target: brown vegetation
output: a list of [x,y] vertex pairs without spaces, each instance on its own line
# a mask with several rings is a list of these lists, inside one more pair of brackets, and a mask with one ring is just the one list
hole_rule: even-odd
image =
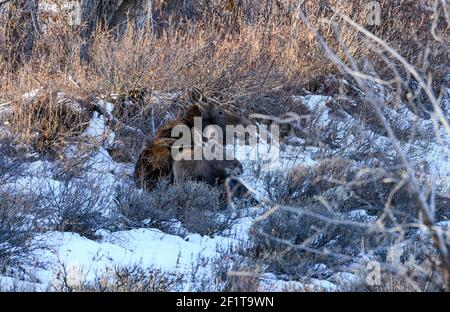
[[[191,231],[208,235],[230,227],[231,222],[216,224],[221,199],[218,190],[197,182],[169,185],[157,179],[172,175],[172,128],[179,123],[192,127],[194,117],[201,117],[204,125],[246,124],[239,116],[259,113],[280,116],[287,112],[313,116],[301,120],[293,135],[300,146],[318,148],[314,157],[321,162],[313,167],[300,166],[283,176],[267,177],[266,190],[275,206],[254,228],[255,258],[266,268],[281,275],[302,277],[310,271],[311,264],[337,265],[370,250],[379,261],[386,261],[386,253],[394,241],[406,244],[405,237],[412,240],[411,246],[424,245],[433,249],[433,253],[424,252],[432,264],[418,275],[419,287],[404,284],[394,269],[381,290],[422,290],[450,288],[450,246],[436,225],[437,221],[448,220],[448,196],[433,188],[434,173],[420,167],[402,145],[429,144],[433,131],[448,130],[448,108],[443,107],[442,90],[448,84],[449,8],[446,1],[381,0],[381,25],[368,25],[366,0],[293,1],[240,0],[224,8],[224,0],[154,0],[150,16],[137,16],[135,8],[145,1],[129,0],[115,8],[113,1],[85,1],[82,26],[69,26],[64,16],[37,11],[38,0],[23,0],[7,6],[0,2],[0,126],[40,154],[61,158],[67,144],[83,142],[82,134],[100,98],[115,104],[108,125],[116,134],[116,146],[112,147],[125,162],[137,162],[135,173],[137,184],[152,192],[143,192],[122,203],[127,226],[145,226],[145,220],[157,220],[156,224],[169,222],[174,214],[167,214],[168,207],[176,207],[178,219]],[[48,207],[58,207],[61,214],[54,225],[57,230],[79,231],[91,237],[97,229],[97,213],[92,214],[90,200],[84,200],[86,208],[80,215],[80,204],[66,198],[85,196],[67,192],[60,202],[48,202]],[[332,95],[327,105],[332,121],[349,117],[351,124],[341,137],[335,122],[322,129],[318,115],[293,97],[311,94]],[[396,127],[396,115],[385,117],[389,111],[395,112],[399,103],[404,104],[418,117],[430,122],[425,135],[416,136],[415,121]],[[17,228],[15,207],[23,203],[5,194],[5,229],[0,236],[11,242],[10,219]],[[433,237],[434,248],[429,241],[418,240],[417,225]],[[195,90],[188,96],[192,105],[186,107],[185,91],[198,85],[210,98]],[[0,181],[10,181],[10,164],[7,158]],[[381,135],[389,143],[380,150],[371,149]],[[412,265],[424,265],[423,256],[413,255]],[[22,96],[36,89],[38,94],[29,100]],[[428,288],[430,278],[442,285]],[[353,220],[353,209],[365,211]],[[212,181],[211,175],[202,173],[201,180]],[[25,233],[17,243],[22,245],[29,235]],[[370,31],[377,40],[363,32]],[[440,133],[433,140],[441,142]],[[383,86],[383,94],[375,85]],[[420,150],[416,157],[422,162]],[[148,145],[141,149],[147,138]]]

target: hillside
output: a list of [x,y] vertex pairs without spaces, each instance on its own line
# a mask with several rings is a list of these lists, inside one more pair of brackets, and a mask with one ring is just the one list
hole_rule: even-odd
[[[122,6],[97,10],[86,1],[83,9],[97,14],[96,18],[80,16],[80,25],[69,25],[59,1],[32,1],[36,6],[0,3],[0,291],[438,291],[450,288],[450,209],[449,205],[450,153],[450,58],[447,5],[439,0],[432,6],[381,1],[381,25],[368,25],[361,1],[333,1],[323,6],[308,0],[299,5],[294,1],[240,1],[224,9],[221,1],[212,1],[210,6],[201,0],[178,6],[178,1],[154,1],[150,11],[143,1],[124,1]],[[224,203],[224,189],[193,180],[179,185],[163,177],[153,190],[139,190],[132,176],[139,152],[155,138],[158,128],[184,114],[192,103],[187,93],[193,86],[200,88],[222,108],[249,121],[259,129],[269,125],[279,125],[279,140],[260,141],[254,146],[225,146],[244,166],[239,180],[253,193],[254,201],[238,199]],[[273,162],[267,168],[266,155]]]

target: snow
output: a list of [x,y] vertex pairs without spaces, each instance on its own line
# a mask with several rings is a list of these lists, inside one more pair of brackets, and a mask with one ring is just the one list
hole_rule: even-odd
[[[57,275],[61,267],[70,272],[73,283],[93,283],[99,276],[103,276],[115,268],[138,266],[145,269],[157,268],[164,272],[188,275],[201,258],[205,264],[221,256],[220,250],[237,247],[241,239],[228,237],[208,237],[195,234],[187,235],[184,239],[178,236],[164,233],[156,229],[134,229],[128,231],[110,232],[104,231],[101,238],[97,241],[90,240],[75,233],[65,233],[53,232],[45,234],[46,248],[36,251],[36,256],[44,262],[49,264],[46,269],[38,274],[40,284],[50,286],[57,282]],[[202,274],[210,273],[210,268],[204,266]],[[187,282],[184,290],[188,290],[189,285]]]
[[112,146],[113,142],[114,142],[115,136],[113,132],[108,133],[108,129],[106,125],[106,120],[104,116],[99,114],[98,112],[94,112],[94,114],[87,128],[82,135],[96,139],[103,144],[104,147],[108,147]]
[[345,219],[349,220],[362,222],[371,223],[375,222],[377,218],[376,216],[369,216],[365,210],[361,209],[356,209],[358,210],[354,210],[350,211],[346,214],[344,214],[345,218]]
[[40,89],[34,89],[26,93],[21,96],[23,101],[28,102],[32,101],[33,100],[38,96]]
[[[213,262],[218,259],[225,262],[224,253],[233,253],[242,244],[249,243],[249,231],[257,214],[262,212],[248,208],[249,213],[230,229],[217,236],[212,237],[191,233],[183,237],[150,228],[141,228],[111,232],[107,230],[98,231],[99,239],[92,240],[75,233],[50,232],[41,235],[35,239],[45,241],[47,247],[34,251],[34,256],[45,264],[44,268],[30,267],[29,271],[35,275],[37,281],[22,280],[8,276],[0,276],[0,290],[23,289],[41,291],[51,289],[61,282],[58,275],[63,267],[67,271],[73,283],[92,282],[116,268],[138,266],[145,269],[158,269],[171,274],[189,276],[196,267],[200,267],[200,274],[204,276],[211,274]],[[119,164],[112,159],[107,150],[114,143],[115,135],[108,127],[107,118],[95,111],[83,136],[98,143],[96,150],[89,155],[84,167],[88,171],[79,179],[102,180],[102,194],[107,198],[102,209],[108,214],[113,206],[115,187],[123,185],[132,185],[131,178],[134,164]],[[273,171],[285,172],[299,165],[312,167],[318,164],[315,155],[318,151],[318,147],[310,146],[304,148],[288,145],[283,147],[260,143],[256,149],[246,146],[237,146],[234,152],[236,158],[243,162],[244,174],[241,178],[245,185],[255,192],[257,199],[265,198],[263,183],[256,175],[256,167],[261,164],[261,159],[257,157],[260,152],[268,152],[274,166],[266,167]],[[299,290],[330,291],[338,291],[358,282],[358,277],[347,272],[338,272],[326,281],[313,278],[295,281],[284,281],[272,273],[261,274],[259,290],[268,291]],[[26,175],[0,187],[14,193],[27,193],[37,189],[41,192],[57,192],[62,186],[62,182],[53,178],[52,174],[55,164],[51,162],[38,160],[27,164],[25,170]],[[324,129],[332,123],[336,126],[338,138],[350,144],[356,138],[349,134],[351,126],[358,122],[345,112],[337,119],[326,104],[331,98],[323,96],[309,95],[293,98],[302,101],[317,117],[317,126]],[[424,158],[435,167],[436,176],[442,178],[435,183],[446,184],[450,178],[450,163],[447,146],[440,144],[430,144]],[[399,107],[396,111],[387,109],[386,114],[397,121],[402,130],[414,123],[422,131],[429,131],[431,126],[430,121],[420,120],[405,107]],[[375,216],[369,216],[365,210],[360,209],[350,211],[341,216],[346,219],[369,223],[377,221]],[[363,130],[364,135],[374,139],[372,148],[386,150],[389,140],[369,130]],[[67,159],[79,157],[81,152],[74,146],[70,146],[65,152]],[[99,99],[98,104],[110,115],[115,107],[108,102]],[[191,290],[195,287],[189,279],[185,277],[178,290]],[[38,95],[39,89],[23,95],[23,99],[28,101]],[[327,270],[326,264],[318,263],[313,268],[319,272]],[[448,220],[437,225],[445,229],[449,228]],[[153,97],[176,96],[162,94],[154,92]],[[448,143],[448,135],[442,138]]]
[[278,279],[272,274],[266,274],[260,277],[260,282],[259,291],[268,292],[295,291],[308,291],[335,292],[340,290],[337,285],[329,281],[312,278],[301,281],[286,281]]
[[[253,223],[253,217],[243,217],[235,226],[228,230],[221,236],[210,237],[192,233],[183,237],[165,233],[155,229],[136,229],[125,231],[110,232],[105,230],[99,231],[101,238],[94,241],[74,233],[49,232],[35,239],[45,241],[45,247],[34,252],[35,257],[46,264],[44,269],[30,268],[39,282],[32,283],[21,281],[28,288],[32,285],[34,289],[39,290],[56,288],[60,281],[58,276],[63,268],[74,284],[93,282],[115,268],[128,267],[137,265],[142,268],[156,268],[165,272],[188,276],[201,260],[202,266],[200,276],[208,276],[211,271],[211,265],[215,259],[222,257],[224,252],[233,250],[243,243],[248,242],[249,229]],[[84,165],[88,172],[81,179],[101,179],[103,192],[108,198],[103,209],[109,210],[113,203],[113,195],[111,191],[118,185],[127,184],[133,168],[132,164],[119,164],[112,160],[105,147],[113,143],[114,133],[110,133],[104,116],[95,112],[83,136],[101,140],[106,136],[109,136],[104,145],[99,147],[97,151],[91,154]],[[3,187],[13,192],[35,191],[38,185],[41,192],[52,192],[57,195],[63,183],[53,179],[51,172],[55,165],[47,161],[36,161],[28,164],[26,169],[27,175]],[[79,157],[79,152],[74,145],[65,150],[67,159]],[[244,147],[236,152],[247,167],[253,162],[245,160],[249,152]],[[242,178],[252,187],[250,182],[255,182],[252,170],[245,170],[248,174]],[[180,290],[188,290],[192,288],[191,281],[187,280],[180,286]],[[103,106],[108,112],[112,112],[112,106],[104,101]],[[1,277],[2,282],[8,280],[9,286],[11,281],[6,277]],[[281,166],[286,166],[286,163],[281,162]],[[310,158],[309,163],[315,163]]]
[[0,275],[0,291],[4,292],[19,291],[29,292],[32,291],[46,291],[48,286],[41,283],[38,283],[22,281],[17,277],[13,277],[3,276]]

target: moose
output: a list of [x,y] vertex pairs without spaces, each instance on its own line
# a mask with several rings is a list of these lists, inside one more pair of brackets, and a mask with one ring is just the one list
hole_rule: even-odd
[[242,174],[243,170],[242,164],[236,159],[228,160],[229,159],[217,160],[216,159],[210,160],[203,159],[199,160],[193,159],[193,151],[190,149],[186,149],[181,151],[179,155],[180,159],[173,162],[173,173],[175,182],[179,184],[187,180],[196,180],[205,182],[211,185],[219,185],[224,183],[227,178],[236,177],[240,176]]
[[[193,88],[189,93],[189,98],[192,104],[183,116],[179,118],[168,122],[159,128],[153,141],[148,144],[142,151],[138,157],[134,173],[134,178],[138,186],[150,191],[161,177],[169,177],[177,183],[181,183],[186,180],[199,180],[216,186],[224,182],[227,178],[237,176],[242,173],[242,164],[237,160],[204,160],[182,160],[174,161],[172,154],[172,149],[178,138],[171,137],[175,126],[184,125],[190,128],[194,128],[194,118],[201,118],[203,129],[210,125],[215,125],[225,132],[227,124],[235,126],[240,125],[246,126],[250,125],[249,121],[233,114],[219,107],[219,103],[215,100],[207,97],[197,88]],[[187,155],[193,152],[191,149],[184,149],[180,152]],[[248,191],[243,185],[239,185],[239,188]]]

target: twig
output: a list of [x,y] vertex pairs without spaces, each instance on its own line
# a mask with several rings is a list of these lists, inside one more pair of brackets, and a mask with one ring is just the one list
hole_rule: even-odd
[[5,4],[11,1],[12,0],[2,0],[4,1],[0,1],[0,7]]
[[129,133],[133,134],[144,140],[148,140],[149,136],[146,135],[139,129],[134,128],[124,124],[115,117],[108,111],[103,107],[97,103],[95,103],[95,108],[108,120],[111,125],[111,126],[115,127],[117,126]]
[[12,103],[10,100],[9,102],[1,103],[0,106],[0,110],[4,109],[12,104]]

